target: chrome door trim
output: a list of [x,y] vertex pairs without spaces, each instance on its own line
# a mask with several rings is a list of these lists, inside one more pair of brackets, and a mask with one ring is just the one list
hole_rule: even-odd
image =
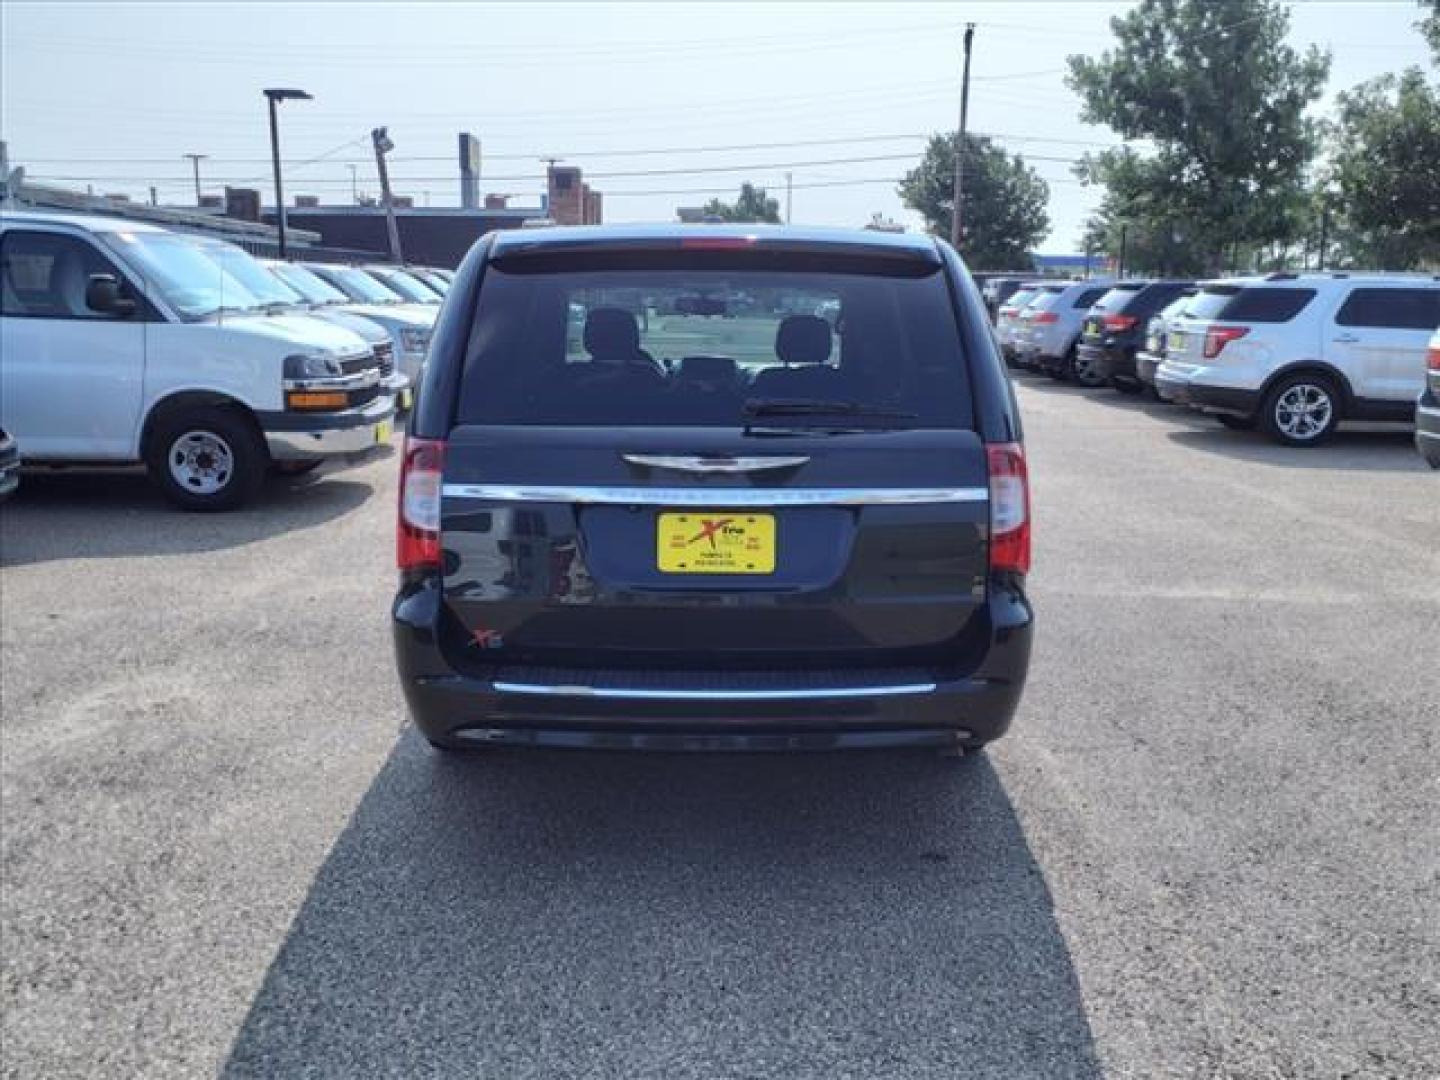
[[936,691],[937,683],[922,683],[870,686],[805,688],[801,689],[703,690],[602,687],[582,685],[517,683],[497,680],[492,685],[497,692],[526,695],[641,700],[694,700],[717,701],[752,700],[793,700],[877,697],[928,694]]
[[627,463],[638,466],[703,474],[737,474],[798,467],[809,462],[810,456],[756,456],[734,457],[727,456],[627,454],[620,455]]
[[935,488],[768,488],[569,486],[446,483],[441,490],[445,498],[501,502],[644,506],[765,507],[820,505],[843,506],[988,502],[989,492],[987,487]]

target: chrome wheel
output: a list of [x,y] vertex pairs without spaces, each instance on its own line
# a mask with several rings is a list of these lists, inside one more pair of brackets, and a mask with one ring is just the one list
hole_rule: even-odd
[[171,477],[183,490],[200,495],[212,495],[218,493],[230,483],[235,471],[234,454],[228,442],[216,433],[203,430],[193,430],[182,434],[171,443],[167,458]]
[[1274,402],[1274,422],[1277,429],[1288,438],[1298,441],[1307,441],[1318,437],[1326,432],[1334,416],[1334,405],[1329,389],[1310,383],[1298,383],[1285,389]]

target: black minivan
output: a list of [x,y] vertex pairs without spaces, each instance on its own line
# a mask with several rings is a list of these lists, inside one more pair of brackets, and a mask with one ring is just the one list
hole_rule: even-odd
[[398,530],[399,588],[392,619],[400,677],[417,726],[443,750],[499,744],[642,749],[782,749],[909,746],[975,749],[1005,732],[1027,673],[1033,615],[1024,587],[1031,555],[1028,481],[1016,403],[973,283],[952,249],[930,237],[794,228],[677,225],[504,231],[484,236],[464,259],[438,318],[403,454]]

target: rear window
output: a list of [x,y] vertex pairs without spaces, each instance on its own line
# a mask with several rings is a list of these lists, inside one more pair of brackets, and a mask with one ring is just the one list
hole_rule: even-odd
[[[973,428],[973,415],[964,353],[946,279],[938,270],[919,276],[789,270],[772,259],[760,270],[688,256],[635,267],[532,272],[521,262],[486,267],[461,389],[458,416],[461,424],[524,425],[741,426],[755,402],[840,402],[886,413],[885,426]],[[773,426],[836,426],[836,413],[819,416],[773,416],[758,422]],[[854,426],[875,426],[858,416]]]
[[1027,307],[1028,311],[1040,311],[1049,310],[1054,307],[1064,289],[1060,287],[1046,287],[1035,296]]
[[1094,305],[1109,291],[1108,287],[1099,287],[1082,291],[1075,298],[1073,306],[1078,309],[1088,309]]
[[1036,296],[1036,290],[1022,289],[1016,291],[1005,301],[1004,306],[1019,309],[1024,307]]
[[1203,289],[1192,301],[1188,310],[1189,317],[1198,319],[1256,323],[1284,323],[1299,314],[1317,294],[1313,289],[1290,287],[1216,286]]
[[1104,311],[1112,313],[1121,311],[1127,303],[1135,297],[1144,286],[1140,284],[1113,287],[1105,291],[1099,300],[1095,301],[1095,306]]
[[1440,324],[1440,289],[1400,288],[1355,288],[1336,314],[1336,323],[1345,326],[1434,331]]

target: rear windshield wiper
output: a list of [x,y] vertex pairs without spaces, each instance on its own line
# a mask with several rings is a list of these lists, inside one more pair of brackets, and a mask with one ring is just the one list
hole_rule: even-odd
[[827,416],[862,417],[909,420],[918,418],[916,413],[868,405],[859,402],[817,399],[792,398],[786,399],[776,398],[772,399],[750,399],[745,402],[743,410],[747,417]]

